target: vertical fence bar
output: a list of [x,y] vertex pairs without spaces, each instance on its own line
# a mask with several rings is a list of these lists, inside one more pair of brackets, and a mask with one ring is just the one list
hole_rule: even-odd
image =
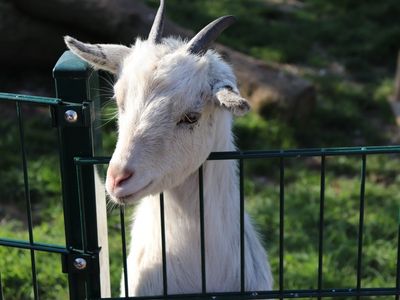
[[394,101],[400,102],[400,51],[398,52],[397,65],[395,79],[395,88]]
[[280,226],[279,230],[279,283],[280,299],[283,299],[284,282],[284,160],[281,156],[280,161],[280,198],[279,221]]
[[245,210],[244,203],[244,176],[243,172],[244,164],[243,158],[242,157],[239,161],[239,166],[240,188],[240,267],[241,289],[241,293],[245,292],[245,227],[245,221],[244,219],[245,215],[244,208]]
[[205,240],[204,219],[204,206],[203,173],[203,169],[202,165],[199,169],[199,204],[200,212],[199,210],[200,218],[200,235],[201,257],[201,265],[202,287],[202,293],[205,294],[206,292],[206,272],[205,251]]
[[[397,266],[396,283],[397,293],[398,293],[400,292],[400,208],[399,206],[398,217],[398,233],[397,252]],[[398,300],[400,299],[400,295],[399,294],[396,295],[396,300]]]
[[[74,157],[91,157],[93,153],[93,138],[92,125],[93,117],[90,113],[90,100],[94,98],[90,86],[98,81],[98,74],[92,71],[88,64],[77,57],[68,50],[59,59],[53,71],[53,76],[55,80],[57,97],[67,102],[75,104],[74,108],[79,116],[75,124],[67,123],[64,118],[64,109],[71,109],[63,104],[56,107],[56,123],[59,137],[63,203],[66,242],[67,248],[82,249],[82,219],[77,217],[80,207],[78,199],[79,195]],[[86,209],[83,213],[86,219],[87,250],[97,253],[99,249],[98,240],[94,173],[93,169],[82,169],[83,184],[85,188],[83,201]],[[98,263],[93,263],[90,276],[75,272],[68,272],[69,294],[71,300],[81,300],[89,298],[99,298],[101,294],[100,273]]]
[[[19,135],[21,148],[22,162],[24,182],[24,188],[26,204],[26,209],[28,221],[28,229],[29,241],[31,245],[34,243],[33,232],[32,211],[30,195],[29,180],[28,176],[27,163],[27,159],[25,143],[24,138],[24,126],[22,113],[20,103],[16,101],[16,110],[18,119]],[[30,252],[31,260],[32,286],[33,284],[34,300],[39,299],[38,288],[37,275],[36,271],[35,252],[31,248]]]
[[1,272],[0,274],[0,300],[4,300],[3,288],[2,281]]
[[[325,172],[326,168],[325,164],[326,158],[323,154],[323,156],[321,156],[320,179],[320,200],[319,223],[319,239],[318,262],[318,292],[320,293],[322,289],[323,269],[323,249],[324,227],[324,218],[325,196]],[[317,299],[321,299],[320,295]]]
[[166,257],[166,245],[165,224],[165,218],[164,199],[164,195],[162,192],[160,195],[160,215],[161,231],[161,235],[162,255],[162,263],[163,283],[163,292],[164,296],[168,296],[167,274]]
[[[359,291],[361,288],[361,282],[362,262],[362,255],[363,241],[364,219],[365,196],[365,189],[366,167],[366,156],[364,153],[362,156],[361,175],[360,194],[359,217],[358,243],[357,264],[357,290]],[[356,299],[360,299],[359,295]]]
[[128,298],[129,296],[128,276],[127,261],[126,239],[125,224],[125,211],[124,206],[120,206],[120,215],[121,233],[121,237],[123,262],[123,266],[124,284],[125,298]]

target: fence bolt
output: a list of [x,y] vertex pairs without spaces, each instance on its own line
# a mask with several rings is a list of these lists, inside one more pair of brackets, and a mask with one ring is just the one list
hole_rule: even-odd
[[86,268],[87,264],[86,260],[83,258],[76,258],[73,263],[74,267],[79,270],[84,270]]
[[72,110],[67,110],[64,115],[66,121],[70,123],[75,123],[78,119],[78,115],[76,111]]

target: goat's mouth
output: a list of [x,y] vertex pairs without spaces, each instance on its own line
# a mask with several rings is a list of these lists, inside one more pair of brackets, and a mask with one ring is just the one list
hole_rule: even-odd
[[128,204],[134,201],[144,197],[148,194],[149,187],[152,185],[153,181],[151,181],[143,187],[133,193],[131,193],[126,195],[115,197],[117,196],[113,196],[112,199],[116,202],[120,204]]

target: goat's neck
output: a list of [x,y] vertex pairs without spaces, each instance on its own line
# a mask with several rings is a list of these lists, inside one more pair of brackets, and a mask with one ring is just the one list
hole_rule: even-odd
[[[226,224],[225,218],[232,218],[231,212],[234,215],[239,207],[232,202],[238,203],[238,182],[235,162],[230,160],[225,160],[221,161],[206,161],[203,166],[203,183],[204,207],[206,218],[217,218]],[[199,172],[195,172],[190,176],[180,185],[166,192],[170,199],[172,212],[174,214],[186,215],[191,218],[198,215],[199,207]],[[222,151],[234,151],[235,147],[233,141],[231,127],[231,119],[227,119],[219,125],[219,130],[216,134],[213,150],[213,152]]]

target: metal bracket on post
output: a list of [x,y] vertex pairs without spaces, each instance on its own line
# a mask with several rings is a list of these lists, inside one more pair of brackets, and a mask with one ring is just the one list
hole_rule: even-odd
[[84,252],[72,249],[71,249],[69,254],[62,255],[62,273],[75,273],[88,275],[89,274],[95,273],[95,274],[99,272],[99,255],[100,249],[96,252]]
[[84,102],[81,104],[69,103],[65,103],[56,107],[52,114],[53,120],[53,127],[85,127],[90,126],[91,117],[90,114],[90,105],[88,102]]

